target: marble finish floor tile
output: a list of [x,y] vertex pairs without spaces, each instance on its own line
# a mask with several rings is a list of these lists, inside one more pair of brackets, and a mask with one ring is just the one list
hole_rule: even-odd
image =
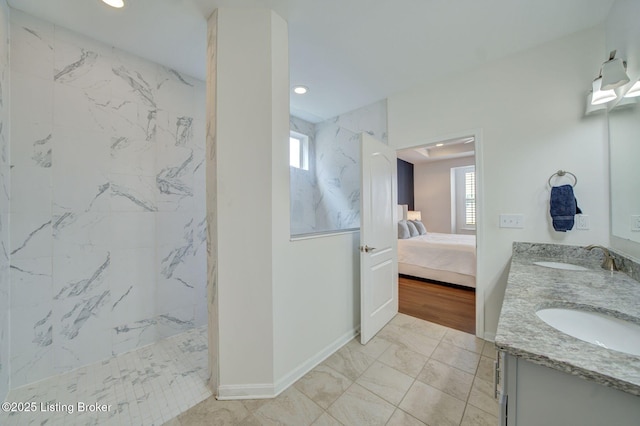
[[478,365],[480,359],[480,355],[474,352],[466,350],[450,344],[442,342],[438,345],[431,358],[460,369],[469,373],[475,375]]
[[465,407],[465,402],[455,398],[435,388],[418,381],[416,381],[411,388],[399,406],[399,408],[428,425],[447,426],[458,426],[462,419]]
[[480,409],[473,406],[468,403],[462,420],[461,426],[495,426],[499,424],[498,418]]
[[386,426],[427,426],[423,423],[400,409],[396,409]]
[[392,344],[380,357],[378,360],[410,376],[415,378],[422,370],[429,357],[419,353],[406,349],[405,347]]
[[463,401],[467,400],[471,389],[474,377],[473,375],[433,359],[428,361],[417,379],[418,380]]
[[310,425],[318,419],[322,415],[324,410],[301,392],[294,387],[290,387],[277,397],[268,402],[253,413],[260,423],[264,425],[282,425],[301,426]]
[[336,419],[345,425],[385,425],[395,410],[395,406],[391,404],[359,385],[354,383],[328,410],[328,413]]
[[345,376],[332,368],[325,365],[320,365],[307,374],[296,382],[294,386],[303,393],[324,409],[326,409],[340,396],[349,388],[353,382]]
[[497,417],[499,408],[498,402],[494,397],[494,392],[493,383],[481,379],[476,377],[472,386],[468,401],[468,404],[472,405],[492,415]]
[[370,366],[356,382],[358,384],[369,390],[394,405],[398,405],[414,381],[413,378],[382,363],[376,361],[371,367]]
[[323,364],[330,367],[346,376],[351,380],[355,381],[376,359],[364,353],[364,352],[353,349],[349,347],[345,346],[326,359]]
[[[6,400],[76,406],[74,413],[54,412],[23,413],[11,415],[0,413],[0,424],[4,426],[19,425],[133,425],[158,425],[167,422],[173,426],[182,424],[176,416],[194,407],[195,420],[202,409],[195,405],[211,397],[212,393],[206,383],[208,378],[207,332],[204,326],[171,337],[142,348],[29,385],[11,390]],[[104,404],[111,407],[104,413],[78,412],[76,404],[81,401]],[[248,414],[241,403],[233,405],[223,417],[235,421]]]
[[446,333],[442,339],[442,342],[450,344],[479,354],[482,352],[484,345],[484,340],[480,339],[475,336],[458,330],[452,329],[448,329]]

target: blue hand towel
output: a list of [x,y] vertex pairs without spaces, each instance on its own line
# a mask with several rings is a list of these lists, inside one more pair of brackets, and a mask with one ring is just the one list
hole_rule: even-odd
[[568,184],[566,185],[552,187],[550,199],[550,214],[552,218],[554,229],[559,232],[565,232],[573,228],[575,215],[582,212],[577,205],[577,201],[574,195],[572,186]]

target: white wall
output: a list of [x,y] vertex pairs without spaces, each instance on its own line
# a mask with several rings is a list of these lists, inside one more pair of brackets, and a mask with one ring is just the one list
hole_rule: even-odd
[[[617,57],[627,59],[627,68],[629,76],[632,80],[640,78],[640,24],[637,19],[640,14],[640,3],[636,0],[616,0],[613,5],[606,22],[606,49],[601,56],[606,59],[610,50],[617,50]],[[620,138],[625,135],[631,147],[635,145],[637,152],[638,146],[638,131],[640,127],[640,105],[636,105],[634,109],[615,111],[611,112],[610,132],[613,137]],[[615,233],[620,236],[625,234],[628,229],[628,214],[633,212],[637,207],[638,192],[629,199],[627,190],[621,191],[621,187],[617,183],[612,186],[612,192],[619,191],[617,202],[622,202],[626,197],[629,204],[627,210],[623,207],[614,209],[614,212],[619,212],[621,217],[612,216],[612,221],[616,221],[618,228]],[[640,244],[624,239],[611,236],[611,246],[630,254],[636,258],[640,258]],[[612,164],[616,161],[626,161],[630,172],[636,163],[638,156],[630,152],[617,152],[618,159],[613,159],[616,153],[612,153]],[[638,185],[632,178],[631,188],[636,189]],[[627,238],[639,239],[637,235],[626,234]],[[618,143],[624,143],[623,140],[617,140]],[[637,166],[633,171],[637,174]],[[617,142],[613,141],[612,147]],[[627,228],[623,230],[619,228]]]
[[475,161],[474,156],[460,158],[414,164],[414,194],[415,210],[421,211],[422,221],[429,232],[446,233],[451,233],[451,168],[473,165]]
[[12,388],[122,353],[206,323],[204,165],[204,83],[13,9],[11,15],[11,186],[11,285],[12,336],[11,340]]
[[[609,240],[608,178],[607,165],[606,123],[604,116],[584,117],[585,98],[602,61],[604,42],[604,28],[593,28],[491,63],[471,72],[462,72],[436,84],[429,84],[388,98],[390,145],[397,149],[420,145],[420,141],[445,139],[447,135],[480,129],[479,183],[479,210],[478,295],[485,301],[485,337],[492,338],[496,329],[506,282],[513,240],[585,245],[593,243],[607,245]],[[591,230],[561,233],[553,232],[548,212],[549,189],[546,180],[558,169],[569,170],[577,175],[579,182],[575,190],[580,207],[590,218]],[[499,213],[521,213],[525,215],[525,229],[499,229],[498,222]]]
[[9,9],[5,0],[0,0],[0,7],[0,402],[4,401],[10,387],[10,366],[9,362],[10,354],[10,287],[9,282],[10,276],[9,241],[10,183],[10,116],[9,75],[10,71],[9,60]]

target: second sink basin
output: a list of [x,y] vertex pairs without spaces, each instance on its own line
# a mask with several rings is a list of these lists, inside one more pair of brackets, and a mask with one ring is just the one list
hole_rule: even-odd
[[640,325],[601,313],[565,308],[549,308],[536,311],[536,315],[555,329],[584,341],[606,348],[634,355],[640,356]]
[[570,264],[568,263],[557,262],[541,261],[533,262],[534,265],[555,269],[567,270],[580,271],[585,271],[589,270],[589,269],[579,265]]

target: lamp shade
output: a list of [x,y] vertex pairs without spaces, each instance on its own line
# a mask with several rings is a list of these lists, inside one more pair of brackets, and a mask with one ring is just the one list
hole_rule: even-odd
[[593,92],[591,104],[593,105],[597,105],[609,102],[616,99],[617,95],[615,94],[614,90],[601,90],[602,76],[593,81]]
[[630,80],[626,72],[624,64],[622,59],[616,58],[617,59],[612,59],[606,62],[602,65],[602,79],[601,90],[608,90],[615,89],[629,82]]
[[624,96],[626,98],[636,97],[640,96],[640,80],[637,80],[627,92]]
[[416,220],[420,221],[421,219],[421,211],[408,211],[407,214],[407,220]]

